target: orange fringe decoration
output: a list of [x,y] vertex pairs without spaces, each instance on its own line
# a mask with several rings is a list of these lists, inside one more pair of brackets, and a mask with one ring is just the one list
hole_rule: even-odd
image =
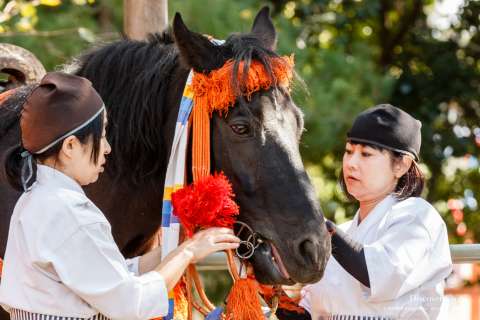
[[[292,299],[282,290],[281,294],[279,298],[279,304],[277,308],[298,313],[299,314],[304,314],[306,310],[298,305],[300,299]],[[259,288],[262,295],[266,301],[271,301],[275,293],[275,292],[272,286],[260,285]]]
[[256,281],[250,278],[240,279],[236,280],[227,299],[226,309],[225,311],[227,320],[263,320],[265,319],[258,296],[258,287]]
[[240,85],[240,92],[236,92],[235,88],[231,85],[234,72],[234,60],[227,61],[221,68],[214,70],[207,74],[199,73],[195,73],[192,81],[193,97],[195,109],[203,109],[207,110],[210,116],[214,111],[227,112],[229,107],[233,106],[239,94],[250,100],[252,94],[262,89],[267,90],[274,85],[285,87],[289,87],[293,74],[293,56],[287,56],[283,57],[273,58],[270,60],[273,78],[269,76],[262,63],[256,61],[252,61],[246,75],[244,77],[244,62],[239,62],[238,73],[238,82]]
[[233,106],[239,94],[250,100],[253,93],[262,89],[267,90],[274,85],[280,86],[288,88],[293,76],[293,56],[273,58],[271,60],[272,77],[270,77],[262,64],[257,61],[252,61],[246,75],[244,75],[244,62],[239,62],[238,73],[238,82],[240,86],[237,91],[232,85],[232,81],[234,73],[234,61],[230,60],[225,63],[221,68],[214,70],[207,74],[195,73],[192,80],[192,88],[193,92],[194,108],[192,112],[193,122],[193,143],[192,162],[193,178],[195,182],[201,178],[210,174],[210,116],[214,111],[218,111],[222,114],[227,112],[229,107]]
[[3,265],[3,261],[0,257],[0,279],[2,275]]

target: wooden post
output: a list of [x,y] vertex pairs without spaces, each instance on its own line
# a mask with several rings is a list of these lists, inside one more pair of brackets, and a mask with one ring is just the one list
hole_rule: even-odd
[[168,24],[168,5],[167,0],[124,0],[124,32],[130,39],[141,40],[145,39],[148,33],[164,31]]

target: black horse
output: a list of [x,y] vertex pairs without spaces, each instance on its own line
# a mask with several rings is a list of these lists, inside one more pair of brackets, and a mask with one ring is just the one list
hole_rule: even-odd
[[[223,45],[216,45],[200,34],[189,31],[178,13],[174,18],[172,30],[151,36],[147,41],[122,40],[90,51],[79,58],[75,73],[90,79],[106,103],[109,121],[107,132],[113,150],[108,160],[106,170],[97,183],[86,188],[88,195],[105,214],[111,223],[115,239],[124,254],[130,256],[140,253],[159,231],[164,179],[180,100],[189,70],[206,73],[219,68],[228,60],[243,61],[248,65],[253,61],[261,62],[267,71],[271,71],[269,59],[275,57],[276,33],[267,8],[263,8],[257,15],[250,33],[230,35]],[[315,198],[314,190],[304,169],[298,147],[303,128],[302,112],[294,103],[287,91],[279,87],[273,87],[267,91],[258,91],[248,101],[240,96],[226,116],[214,115],[211,121],[212,171],[223,171],[232,183],[241,212],[239,220],[251,226],[264,240],[250,259],[259,282],[273,284],[312,283],[321,278],[330,253],[330,243],[321,210]],[[0,178],[0,256],[4,254],[9,220],[18,194],[8,187],[3,174]],[[18,115],[0,108],[0,152],[3,157],[6,150],[18,140]]]

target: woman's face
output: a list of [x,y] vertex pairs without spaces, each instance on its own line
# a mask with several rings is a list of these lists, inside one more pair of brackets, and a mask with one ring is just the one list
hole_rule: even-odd
[[80,185],[84,186],[97,181],[100,173],[104,171],[104,166],[106,161],[106,157],[111,151],[111,147],[106,138],[106,133],[107,119],[105,113],[104,118],[104,123],[98,158],[96,164],[91,157],[93,146],[93,138],[90,136],[88,143],[82,145],[77,138],[73,136],[66,138],[63,149],[64,153],[61,162],[64,166],[62,171],[77,181]]
[[391,156],[388,151],[381,151],[366,145],[358,144],[352,144],[347,142],[343,159],[343,176],[348,193],[360,202],[376,200],[384,197],[394,191],[397,182],[397,178],[393,168]]

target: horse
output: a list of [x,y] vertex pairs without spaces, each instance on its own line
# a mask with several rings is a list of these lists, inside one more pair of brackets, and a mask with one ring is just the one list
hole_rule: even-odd
[[[279,56],[276,52],[277,33],[270,16],[268,6],[257,12],[250,33],[232,33],[223,44],[214,43],[207,37],[188,29],[179,13],[175,15],[172,27],[160,33],[150,35],[146,41],[124,39],[92,49],[77,58],[73,72],[90,80],[107,105],[108,121],[107,136],[113,148],[104,172],[97,182],[84,188],[88,196],[104,213],[110,222],[115,240],[125,257],[138,255],[150,247],[154,239],[158,239],[166,167],[168,162],[180,100],[189,70],[206,74],[223,66],[227,61],[242,62],[246,69],[254,61],[260,62],[271,73],[270,59]],[[211,120],[211,171],[223,171],[231,182],[240,211],[238,220],[249,226],[261,241],[249,260],[258,281],[264,284],[312,283],[321,279],[330,253],[330,238],[325,226],[323,214],[300,156],[299,145],[304,126],[303,114],[291,98],[289,91],[275,85],[267,90],[260,90],[249,97],[238,96],[234,106],[225,114],[213,113]],[[19,140],[18,118],[21,110],[17,106],[14,117],[10,108],[0,108],[0,151],[2,168],[4,153]],[[2,173],[0,177],[0,257],[5,253],[7,225],[19,194],[9,187]],[[232,85],[242,85],[235,73],[232,77]]]

